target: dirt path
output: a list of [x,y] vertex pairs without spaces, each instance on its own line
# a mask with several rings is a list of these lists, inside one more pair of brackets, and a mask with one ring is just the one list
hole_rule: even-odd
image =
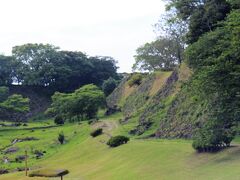
[[99,121],[92,126],[95,130],[97,128],[102,128],[104,133],[108,135],[109,136],[113,135],[112,134],[112,131],[118,128],[119,125],[118,122],[114,121]]

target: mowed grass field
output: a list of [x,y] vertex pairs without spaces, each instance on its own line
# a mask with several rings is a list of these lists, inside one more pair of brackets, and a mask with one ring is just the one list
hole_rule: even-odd
[[[105,144],[111,134],[117,134],[124,131],[119,131],[122,127],[118,123],[119,115],[101,118],[99,123],[91,126],[86,123],[81,124],[75,123],[43,130],[39,129],[32,132],[29,130],[18,130],[0,131],[1,140],[6,144],[8,140],[18,136],[30,136],[39,138],[38,141],[21,142],[16,144],[21,150],[16,153],[22,153],[25,148],[32,149],[46,150],[46,154],[40,161],[30,156],[29,165],[34,169],[44,168],[57,169],[67,169],[71,172],[63,179],[70,180],[93,180],[97,179],[102,180],[130,180],[135,179],[142,180],[189,179],[224,179],[240,179],[240,145],[238,145],[239,140],[235,141],[234,146],[218,153],[213,153],[199,154],[194,151],[191,146],[191,141],[187,140],[162,140],[158,139],[142,140],[132,138],[127,144],[114,148],[110,148]],[[23,172],[17,172],[0,176],[0,180],[50,179],[51,178],[44,178],[26,177]],[[105,133],[93,139],[89,134],[95,127],[103,127]],[[67,141],[63,146],[57,143],[57,136],[62,130],[66,136]],[[10,168],[24,166],[24,163],[15,163],[8,165]],[[1,166],[6,167],[6,165],[1,164]],[[61,178],[52,178],[56,180]]]

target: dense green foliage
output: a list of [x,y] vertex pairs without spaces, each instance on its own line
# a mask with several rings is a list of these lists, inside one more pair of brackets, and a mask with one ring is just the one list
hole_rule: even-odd
[[23,115],[28,112],[29,112],[30,108],[29,107],[29,99],[27,98],[23,98],[21,95],[15,94],[10,96],[6,100],[0,103],[0,114],[1,119],[10,120],[18,121],[22,121],[24,117],[21,115]]
[[12,83],[12,82],[24,85],[39,86],[44,86],[48,88],[50,92],[60,91],[63,92],[73,91],[83,85],[93,83],[99,86],[106,80],[110,77],[117,78],[118,76],[116,72],[117,68],[116,66],[116,62],[113,58],[109,57],[90,57],[85,54],[81,52],[61,51],[59,48],[49,44],[24,44],[26,45],[17,46],[13,47],[12,52],[12,57],[0,56],[0,85],[8,85]]
[[128,137],[119,135],[120,136],[115,136],[110,138],[107,143],[107,145],[109,145],[111,147],[115,147],[119,146],[123,144],[126,144],[129,140],[129,138]]
[[102,134],[103,130],[102,128],[99,128],[94,130],[89,134],[93,137],[96,137]]
[[13,73],[12,68],[12,58],[8,56],[6,56],[0,55],[0,86],[3,85],[7,85],[11,84],[13,80],[12,78],[13,74],[11,73]]
[[110,78],[104,81],[102,85],[103,92],[104,92],[106,96],[107,96],[112,93],[114,89],[115,89],[117,85],[117,81],[111,77]]
[[68,94],[56,92],[52,97],[52,102],[51,106],[47,111],[48,115],[49,114],[60,116],[66,119],[70,119],[74,120],[76,118],[77,120],[81,120],[85,118],[90,119],[95,117],[99,108],[104,106],[105,102],[105,96],[103,92],[96,86],[92,84],[90,84],[82,87],[76,90],[72,93],[68,93]]
[[209,107],[211,111],[209,119],[198,131],[193,146],[200,151],[205,148],[210,149],[224,145],[228,146],[234,137],[237,124],[239,121],[240,113],[240,87],[239,83],[240,79],[240,55],[239,51],[240,44],[239,40],[240,28],[240,14],[239,9],[231,13],[221,27],[218,28],[214,31],[206,34],[188,48],[186,55],[188,61],[191,67],[192,67],[196,70],[194,82],[195,84],[195,88],[198,89],[197,93],[201,96],[207,98]]
[[208,113],[204,123],[200,123],[193,142],[193,147],[199,151],[212,151],[217,150],[223,146],[229,146],[236,133],[236,128],[239,122],[240,112],[239,96],[240,88],[239,84],[240,76],[239,60],[240,58],[239,49],[240,45],[239,36],[240,32],[239,28],[240,26],[239,21],[240,17],[239,6],[239,1],[231,0],[208,0],[204,1],[186,0],[168,0],[168,10],[174,9],[177,12],[176,17],[188,23],[189,30],[187,34],[187,40],[189,44],[185,54],[187,62],[194,71],[194,75],[190,83],[196,99],[202,99],[207,103]]
[[15,112],[25,112],[29,111],[29,99],[27,98],[22,97],[22,95],[14,94],[10,96],[6,99],[6,100],[0,103],[0,108],[3,109]]
[[4,86],[0,86],[0,102],[5,101],[9,95],[9,88]]
[[177,15],[184,21],[188,22],[189,30],[188,34],[187,32],[187,37],[188,43],[192,43],[197,41],[200,36],[207,32],[212,31],[217,27],[219,21],[224,20],[226,16],[230,11],[230,3],[225,0],[204,0],[206,1],[198,0],[168,0],[169,4],[168,3],[168,8],[172,9],[172,7],[177,10]]
[[[143,133],[152,126],[156,126],[156,122],[160,123],[156,132],[152,127],[152,133],[159,137],[179,137],[190,138],[194,136],[193,147],[200,152],[205,151],[215,151],[224,147],[228,147],[237,133],[240,114],[240,67],[240,48],[240,29],[239,1],[231,0],[222,0],[218,1],[214,0],[199,1],[187,0],[168,0],[167,8],[169,16],[159,22],[156,26],[160,28],[160,32],[166,32],[166,37],[170,39],[168,34],[177,35],[174,30],[179,29],[178,25],[182,24],[184,28],[188,28],[188,33],[183,32],[179,42],[182,47],[186,47],[184,54],[184,59],[188,66],[192,69],[193,73],[175,70],[164,86],[153,99],[147,108],[141,106],[142,102],[138,100],[148,99],[148,94],[143,94],[136,96],[140,88],[134,91],[134,95],[130,102],[134,102],[141,107],[144,112],[139,118],[139,114],[136,110],[131,111],[130,105],[125,105],[135,117],[126,118],[126,122],[135,121],[138,117],[139,122],[135,129],[131,131],[134,134],[139,134],[139,130]],[[142,70],[155,70],[154,68],[150,69],[151,63],[156,64],[161,62],[154,53],[160,52],[153,45],[155,42],[146,44],[141,50],[140,59],[137,59],[135,66],[142,67]],[[184,83],[184,74],[189,74],[187,79]],[[164,56],[164,61],[169,62],[168,56]],[[166,44],[161,47],[162,50],[167,47]],[[175,43],[175,48],[180,47]]]
[[26,113],[29,112],[30,108],[29,104],[29,100],[28,98],[24,98],[22,95],[16,94],[9,96],[9,88],[7,87],[1,86],[0,89],[0,118],[7,120],[12,120],[19,121],[22,119],[21,115]]

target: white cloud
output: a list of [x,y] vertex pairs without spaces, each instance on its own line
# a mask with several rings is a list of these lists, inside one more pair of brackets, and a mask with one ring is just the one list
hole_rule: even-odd
[[16,45],[20,45],[26,43],[50,43],[59,46],[65,50],[76,50],[85,52],[90,55],[106,55],[111,56],[119,61],[120,71],[130,71],[134,61],[133,56],[137,47],[145,42],[153,40],[154,36],[152,24],[156,23],[159,16],[164,10],[164,4],[159,0],[20,0],[6,0],[0,2],[0,20],[1,24],[0,33],[0,52],[7,54],[11,53],[11,48]]

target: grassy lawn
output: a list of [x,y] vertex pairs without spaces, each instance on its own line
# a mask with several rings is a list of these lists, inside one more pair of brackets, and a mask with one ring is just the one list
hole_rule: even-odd
[[[33,132],[24,130],[9,131],[2,133],[0,130],[1,142],[7,144],[9,139],[21,136],[33,136],[40,139],[37,141],[22,142],[15,145],[24,151],[24,148],[46,150],[46,155],[40,160],[30,157],[29,161],[31,167],[36,168],[42,167],[46,168],[67,169],[71,172],[65,179],[75,179],[79,180],[84,179],[107,179],[111,180],[136,179],[189,179],[238,179],[240,176],[240,148],[237,144],[239,139],[235,142],[236,146],[217,153],[213,153],[199,154],[195,153],[191,146],[191,141],[185,140],[162,140],[158,139],[144,140],[138,140],[133,138],[126,144],[116,148],[109,148],[105,144],[109,137],[107,134],[115,134],[123,132],[119,126],[118,121],[120,114],[107,118],[103,118],[99,124],[90,126],[86,123],[80,125],[76,124],[70,124],[55,128],[47,129],[43,132],[42,130],[37,130]],[[0,176],[0,179],[6,180],[19,179],[17,180],[32,179],[48,179],[46,178],[25,177],[22,171],[17,173],[12,173]],[[106,134],[93,138],[89,136],[91,130],[97,126],[104,126]],[[63,145],[58,144],[56,140],[59,131],[63,131],[67,138],[68,142]],[[8,168],[18,167],[22,163],[11,163]],[[0,166],[7,166],[2,164]],[[21,150],[19,153],[23,153]]]

